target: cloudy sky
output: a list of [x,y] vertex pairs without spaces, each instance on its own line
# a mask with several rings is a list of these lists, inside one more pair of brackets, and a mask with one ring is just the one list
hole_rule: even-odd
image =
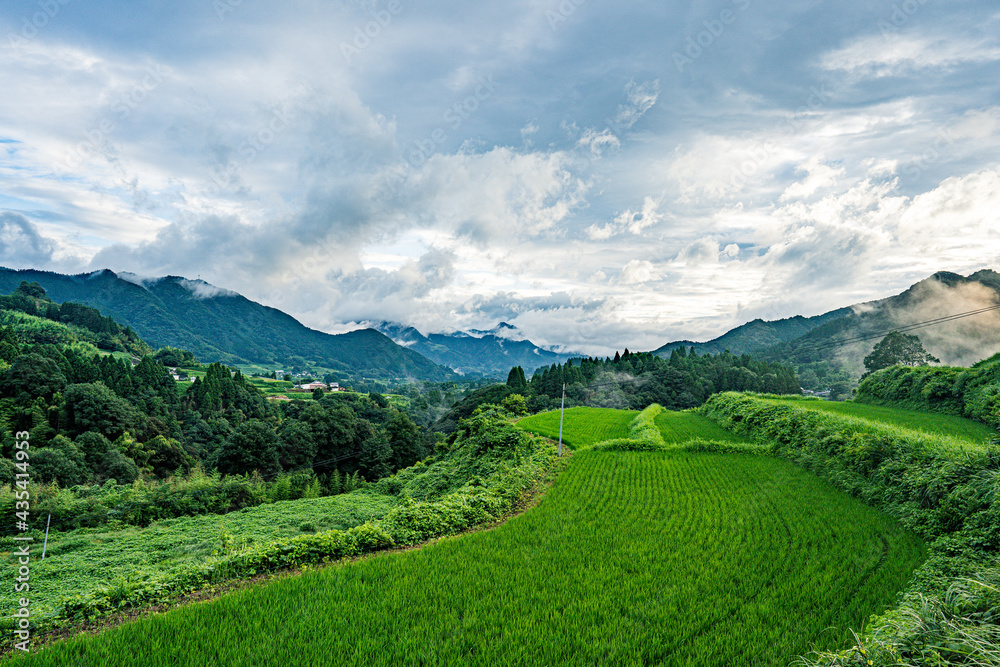
[[808,315],[893,294],[941,269],[966,273],[1000,266],[1000,13],[996,0],[704,0],[700,1],[512,0],[480,2],[392,0],[160,0],[4,0],[0,27],[0,265],[78,273],[100,269],[199,278],[286,311],[313,327],[337,333],[367,321],[393,320],[430,332],[513,323],[538,343],[598,354],[621,348],[648,349],[677,338],[708,339],[752,319]]

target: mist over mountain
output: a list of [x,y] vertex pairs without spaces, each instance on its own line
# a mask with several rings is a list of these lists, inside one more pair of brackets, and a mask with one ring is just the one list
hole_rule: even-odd
[[900,328],[919,337],[926,350],[947,365],[968,366],[1000,351],[1000,308],[965,317],[935,321],[1000,305],[1000,273],[986,269],[966,277],[952,272],[937,272],[897,295],[836,310],[812,318],[796,317],[770,322],[755,320],[708,342],[675,341],[656,349],[657,354],[667,355],[675,348],[683,346],[692,347],[700,353],[717,353],[727,349],[735,353],[749,353],[795,364],[802,374],[811,372],[810,364],[825,364],[838,374],[856,381],[864,371],[864,359],[883,335]]
[[719,337],[706,342],[676,341],[665,344],[653,352],[662,356],[668,356],[672,350],[682,347],[694,348],[699,354],[717,354],[727,350],[735,354],[752,353],[778,344],[795,340],[826,323],[843,317],[853,312],[850,308],[843,308],[813,317],[796,316],[774,321],[767,321],[757,319],[733,329]]
[[392,322],[382,322],[372,325],[400,345],[418,352],[438,364],[449,367],[461,374],[490,376],[504,379],[512,367],[521,366],[528,375],[541,366],[562,363],[576,355],[554,352],[535,345],[516,327],[503,321],[491,330],[472,330],[465,332],[423,334],[414,328]]
[[348,377],[401,378],[441,381],[457,377],[452,371],[436,364],[414,351],[398,345],[381,333],[368,329],[335,335],[309,329],[284,312],[253,302],[239,294],[201,281],[172,276],[150,279],[105,270],[73,276],[34,270],[14,270],[0,267],[0,291],[10,293],[23,281],[38,282],[55,302],[72,301],[94,307],[131,328],[154,347],[170,346],[190,350],[203,362],[220,361],[228,364],[251,363],[291,365],[291,357],[302,357],[316,366],[332,369]]

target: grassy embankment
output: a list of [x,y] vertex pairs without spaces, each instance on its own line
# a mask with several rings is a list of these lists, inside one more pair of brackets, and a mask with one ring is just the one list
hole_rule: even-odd
[[898,608],[869,620],[853,648],[837,653],[823,653],[806,660],[804,664],[833,666],[861,664],[898,665],[1000,665],[1000,567],[1000,530],[1000,447],[989,443],[981,424],[959,422],[956,416],[858,404],[835,405],[765,396],[722,394],[712,397],[702,411],[723,426],[758,441],[770,453],[793,461],[895,518],[930,542],[929,557],[916,573]]

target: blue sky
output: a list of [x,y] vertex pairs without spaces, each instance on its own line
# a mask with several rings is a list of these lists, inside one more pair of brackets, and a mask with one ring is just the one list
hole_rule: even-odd
[[599,355],[620,348],[651,349],[671,339],[708,339],[751,319],[809,315],[893,294],[934,272],[1000,267],[1000,10],[994,1],[853,2],[732,0],[615,3],[586,0],[489,2],[186,0],[168,3],[65,0],[7,0],[0,22],[0,264],[76,273],[105,268],[146,276],[177,275],[204,280],[289,312],[310,326],[337,333],[370,321],[395,320],[429,332],[515,323],[535,342]]

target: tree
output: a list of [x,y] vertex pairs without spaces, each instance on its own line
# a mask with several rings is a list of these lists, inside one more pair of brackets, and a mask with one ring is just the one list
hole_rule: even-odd
[[31,459],[31,468],[41,481],[57,481],[61,486],[65,487],[83,483],[90,477],[90,472],[87,468],[84,455],[74,443],[63,435],[57,435],[48,446],[35,449]]
[[387,422],[385,427],[389,440],[391,451],[390,465],[393,470],[398,470],[412,465],[421,458],[422,451],[419,440],[419,428],[407,415],[401,412],[394,410]]
[[279,463],[283,469],[288,470],[299,468],[311,465],[316,455],[317,447],[313,434],[308,425],[298,420],[289,419],[282,424],[278,432],[278,453]]
[[144,418],[129,402],[117,395],[101,382],[69,385],[64,393],[65,407],[67,418],[67,430],[76,436],[88,431],[95,431],[112,440],[117,438],[127,431],[135,431]]
[[916,335],[910,335],[899,332],[893,331],[875,345],[872,353],[865,357],[864,362],[866,373],[862,376],[862,380],[875,371],[897,365],[908,366],[925,366],[931,363],[940,363],[940,360],[927,352]]
[[508,375],[506,385],[514,391],[521,391],[526,390],[528,386],[525,374],[523,369],[520,365],[516,367],[512,368]]
[[220,472],[227,474],[239,474],[257,471],[264,475],[280,471],[277,446],[277,436],[273,428],[266,423],[252,418],[240,426],[223,444],[217,466]]
[[16,396],[22,391],[33,397],[42,396],[50,397],[56,392],[62,391],[66,384],[66,378],[59,366],[55,361],[43,355],[32,352],[18,357],[9,368],[4,371],[0,380],[0,386],[6,396]]

